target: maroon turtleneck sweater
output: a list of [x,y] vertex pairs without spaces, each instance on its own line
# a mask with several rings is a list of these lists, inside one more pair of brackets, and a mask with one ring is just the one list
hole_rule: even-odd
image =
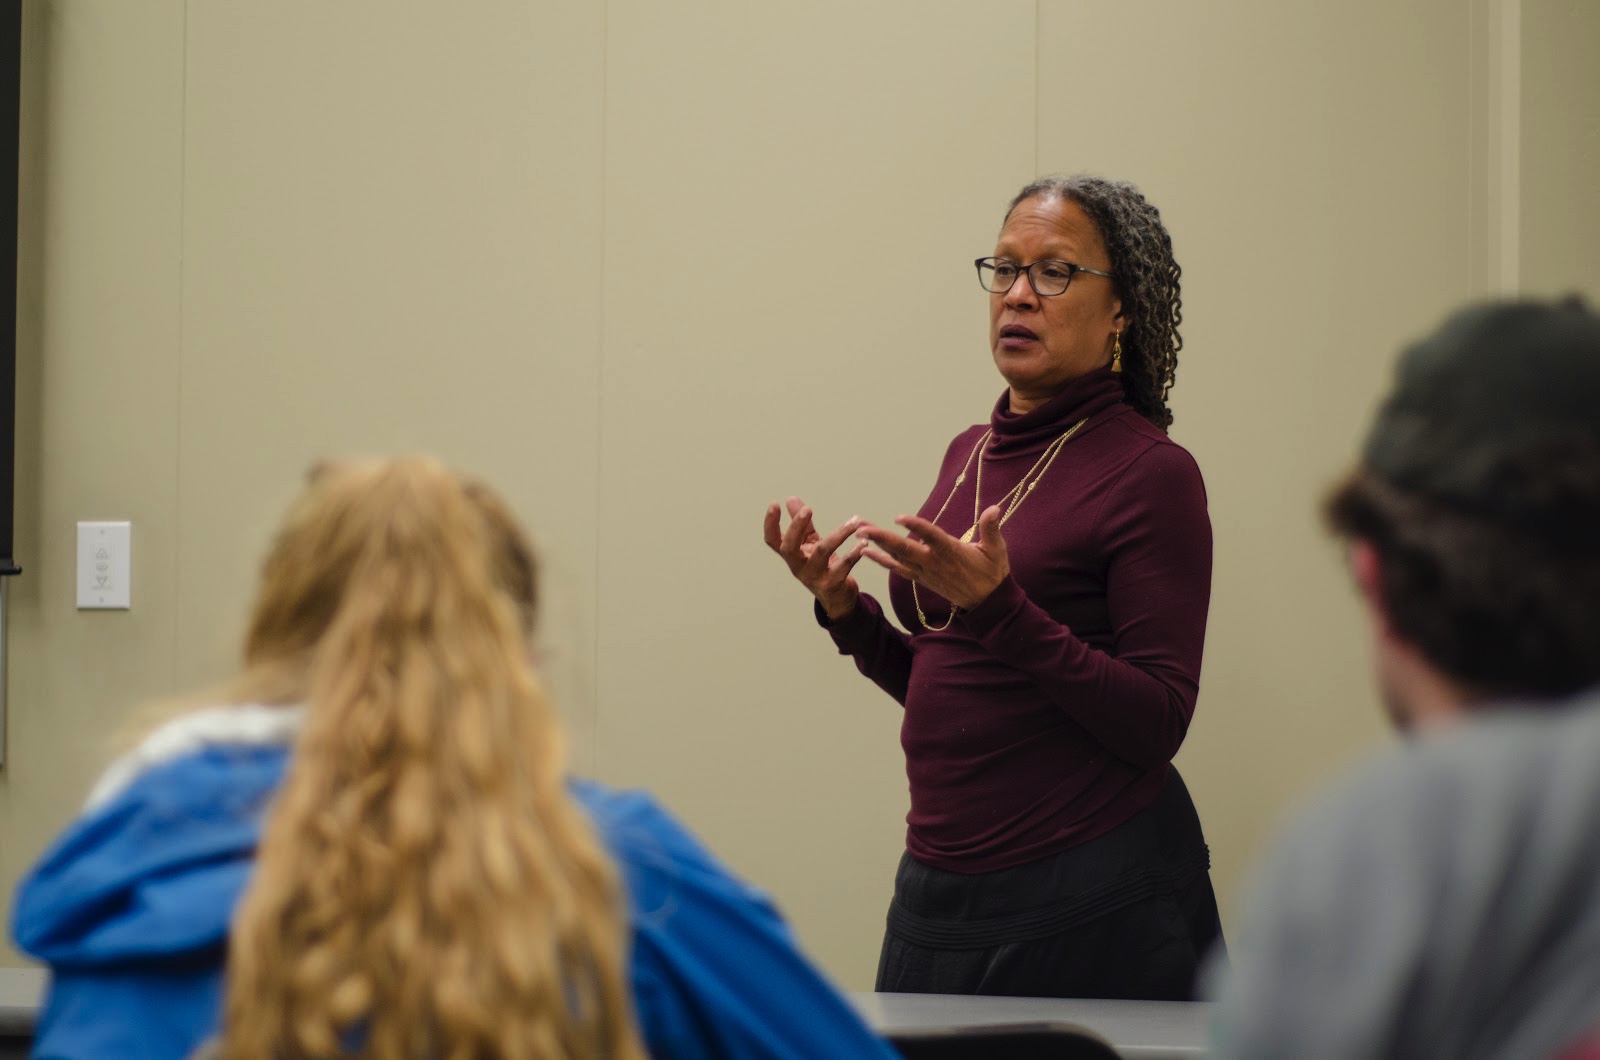
[[[1193,458],[1124,402],[1120,378],[1103,369],[1071,383],[1065,392],[1025,415],[1012,414],[1003,394],[990,421],[994,432],[984,464],[982,508],[995,503],[1029,471],[1049,444],[1082,418],[1089,417],[1004,528],[1012,573],[986,600],[938,633],[922,628],[906,580],[890,577],[890,599],[909,636],[889,623],[877,601],[864,593],[854,613],[832,625],[817,611],[843,655],[904,706],[902,732],[911,800],[906,841],[912,857],[935,867],[965,873],[990,872],[1036,860],[1104,834],[1155,800],[1186,732],[1196,700],[1209,600],[1212,546],[1203,482]],[[933,519],[986,427],[980,423],[952,440],[921,516]],[[969,472],[938,524],[956,536],[971,526],[976,475]],[[918,589],[930,625],[943,625],[950,607],[940,596]]]

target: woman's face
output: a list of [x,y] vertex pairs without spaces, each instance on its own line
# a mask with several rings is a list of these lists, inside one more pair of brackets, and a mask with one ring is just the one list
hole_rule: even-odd
[[[1110,278],[1077,272],[1064,294],[1041,298],[1021,274],[1006,294],[990,293],[991,345],[995,364],[1011,388],[1011,409],[1021,413],[1046,401],[1072,380],[1104,366],[1110,361],[1114,334],[1123,328],[1120,300]],[[1068,199],[1041,195],[1019,203],[1005,222],[993,254],[1024,266],[1048,258],[1110,272],[1111,264],[1098,229],[1080,206]]]

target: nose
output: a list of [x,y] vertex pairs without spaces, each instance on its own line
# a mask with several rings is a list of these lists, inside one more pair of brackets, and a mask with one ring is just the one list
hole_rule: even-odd
[[1015,281],[1003,297],[1003,304],[1008,308],[1014,310],[1024,310],[1036,308],[1038,297],[1032,287],[1029,276],[1026,272],[1018,274]]

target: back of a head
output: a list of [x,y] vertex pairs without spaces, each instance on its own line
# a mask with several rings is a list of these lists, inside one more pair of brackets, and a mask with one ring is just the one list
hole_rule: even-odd
[[528,649],[536,602],[535,561],[512,515],[491,492],[426,459],[320,467],[287,518],[267,559],[246,645],[246,682],[273,699],[303,692],[307,715],[288,776],[269,815],[253,884],[241,904],[231,937],[224,1056],[339,1057],[357,1041],[362,1055],[383,1058],[639,1056],[624,981],[625,924],[617,880],[588,823],[565,793],[565,750],[557,720],[533,673]]
[[1330,497],[1327,516],[1336,533],[1369,544],[1378,558],[1383,608],[1389,624],[1439,671],[1478,698],[1556,699],[1600,683],[1600,318],[1574,299],[1561,303],[1496,303],[1465,309],[1404,353],[1394,388],[1378,415],[1358,469]]

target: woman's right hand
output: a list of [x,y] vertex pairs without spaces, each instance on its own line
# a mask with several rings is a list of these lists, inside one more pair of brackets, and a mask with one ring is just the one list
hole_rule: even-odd
[[837,554],[838,547],[864,523],[860,517],[853,517],[822,538],[813,527],[813,511],[797,497],[788,497],[786,505],[790,520],[786,529],[781,527],[782,509],[777,502],[770,504],[766,512],[764,529],[765,544],[785,560],[791,573],[816,597],[830,621],[839,621],[854,611],[859,597],[859,586],[850,573],[865,551],[866,543],[861,541],[843,555]]

